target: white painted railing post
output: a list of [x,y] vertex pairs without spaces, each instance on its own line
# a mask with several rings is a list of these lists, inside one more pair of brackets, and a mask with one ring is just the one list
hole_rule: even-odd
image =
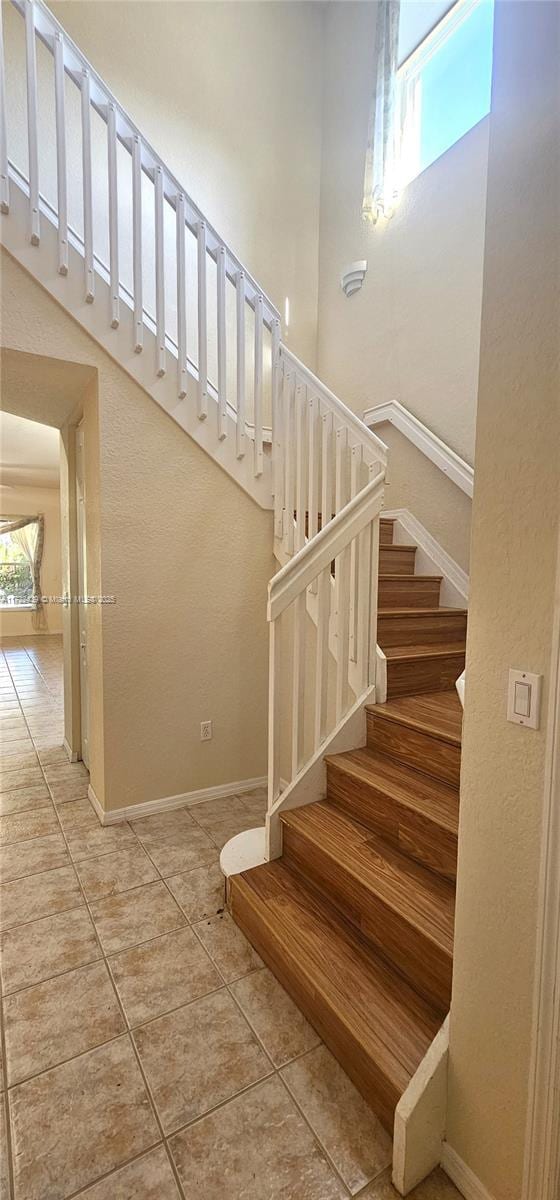
[[226,252],[224,247],[220,246],[217,251],[217,348],[218,370],[218,438],[221,442],[227,436],[227,354],[226,331]]
[[[268,760],[268,812],[271,812],[280,795],[280,713],[278,699],[280,688],[280,631],[281,619],[270,621],[269,636],[269,689]],[[267,859],[277,857],[281,851],[281,833],[279,819],[272,817],[267,822]]]
[[93,303],[95,295],[95,286],[93,256],[93,216],[92,193],[91,128],[90,79],[90,71],[85,67],[81,74],[81,104],[83,196],[84,256],[85,284],[85,299],[87,303]]
[[143,291],[142,250],[142,150],[139,136],[134,136],[132,140],[132,183],[133,205],[133,271],[134,335],[134,353],[141,353],[143,348]]
[[117,158],[116,107],[114,103],[110,102],[107,107],[108,185],[109,235],[111,328],[115,329],[119,327],[120,313],[119,251],[118,220],[118,191]]
[[197,229],[198,304],[198,418],[205,421],[208,411],[207,401],[208,377],[207,356],[208,352],[207,333],[207,256],[206,225],[204,221],[199,221]]
[[186,309],[186,260],[185,237],[185,196],[180,192],[176,198],[176,260],[177,304],[177,334],[178,356],[178,399],[185,399],[187,392],[187,332]]
[[236,351],[237,355],[236,374],[237,412],[237,427],[236,431],[237,443],[237,458],[244,458],[246,445],[246,367],[245,344],[245,274],[241,271],[237,273],[236,286]]
[[156,166],[154,173],[155,265],[156,287],[156,373],[159,378],[164,376],[166,368],[165,318],[165,281],[164,244],[164,193],[163,172],[161,166]]
[[255,298],[254,319],[254,467],[254,473],[256,477],[262,475],[263,471],[263,339],[263,297],[259,295]]
[[39,183],[38,144],[37,77],[34,4],[32,0],[25,0],[26,69],[27,104],[28,145],[29,197],[30,225],[30,236],[31,244],[37,246],[40,240]]
[[284,459],[286,448],[283,438],[284,430],[283,409],[284,403],[283,380],[280,358],[280,324],[279,320],[273,320],[271,332],[272,380],[272,437],[273,459],[274,525],[274,537],[281,540],[283,533],[283,505]]
[[68,274],[68,236],[67,191],[66,136],[64,63],[64,44],[62,34],[56,31],[54,42],[55,105],[56,131],[57,177],[58,237],[58,273],[64,276]]
[[0,4],[0,211],[6,214],[9,212],[9,182],[7,125],[6,116],[6,87],[2,14]]

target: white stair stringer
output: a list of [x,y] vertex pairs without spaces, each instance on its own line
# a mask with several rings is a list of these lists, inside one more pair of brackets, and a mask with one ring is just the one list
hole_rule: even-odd
[[187,396],[180,401],[177,395],[177,357],[168,341],[166,348],[167,368],[164,377],[156,376],[156,338],[148,323],[144,322],[144,346],[141,353],[135,353],[133,347],[133,310],[121,293],[119,326],[115,329],[110,325],[110,292],[106,273],[99,261],[95,260],[95,301],[90,303],[85,302],[83,280],[84,261],[77,238],[68,240],[68,275],[60,275],[57,270],[57,235],[54,215],[47,203],[41,202],[41,238],[38,247],[29,241],[29,202],[27,184],[10,168],[10,213],[0,215],[0,240],[7,251],[134,380],[196,442],[265,510],[273,507],[270,447],[265,445],[263,474],[255,477],[253,469],[252,443],[248,437],[247,453],[241,459],[236,456],[236,420],[229,412],[226,417],[226,436],[220,441],[217,436],[218,407],[216,393],[210,384],[208,391],[208,415],[203,421],[197,416],[196,403],[198,375],[190,361],[187,365]]

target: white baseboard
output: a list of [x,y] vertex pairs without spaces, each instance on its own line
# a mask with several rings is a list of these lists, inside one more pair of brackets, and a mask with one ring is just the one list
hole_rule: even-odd
[[91,786],[88,787],[88,797],[102,825],[108,825],[128,820],[133,820],[152,815],[163,811],[176,809],[185,806],[192,806],[222,797],[263,787],[267,785],[267,776],[261,776],[180,794],[108,811],[103,809]]
[[466,607],[468,602],[469,588],[469,577],[459,565],[443,548],[420,521],[408,509],[396,509],[381,512],[382,517],[391,518],[397,523],[394,533],[396,542],[412,541],[417,545],[416,566],[416,574],[438,573],[443,576],[440,602],[451,607]]
[[69,761],[72,763],[78,762],[78,756],[77,751],[73,751],[69,743],[65,737],[63,740],[63,745]]
[[448,1143],[444,1141],[442,1149],[441,1166],[466,1200],[494,1200],[491,1194],[462,1159]]

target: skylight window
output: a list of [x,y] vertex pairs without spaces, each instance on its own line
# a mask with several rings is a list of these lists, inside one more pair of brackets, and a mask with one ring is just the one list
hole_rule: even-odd
[[431,32],[400,66],[397,74],[401,133],[400,166],[400,187],[404,186],[429,166],[490,112],[493,40],[493,0],[458,0]]

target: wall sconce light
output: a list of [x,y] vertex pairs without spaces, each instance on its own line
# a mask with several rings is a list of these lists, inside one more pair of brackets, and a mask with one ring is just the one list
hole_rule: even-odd
[[341,286],[347,298],[361,289],[367,268],[367,260],[361,260],[352,263],[343,270],[341,277]]

